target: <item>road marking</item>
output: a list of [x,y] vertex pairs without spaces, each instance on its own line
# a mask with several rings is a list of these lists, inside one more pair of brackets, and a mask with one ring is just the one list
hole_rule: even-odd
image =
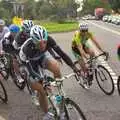
[[104,27],[95,23],[88,21],[87,22],[94,25],[107,31],[111,32],[115,34],[120,35],[120,32],[110,29],[106,27]]

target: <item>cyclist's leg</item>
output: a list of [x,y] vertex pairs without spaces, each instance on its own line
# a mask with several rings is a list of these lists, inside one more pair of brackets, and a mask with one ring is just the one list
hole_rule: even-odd
[[95,56],[95,52],[93,51],[92,46],[89,45],[89,43],[86,43],[84,47],[86,53],[90,55],[91,57]]
[[82,59],[80,52],[76,51],[73,49],[72,48],[72,52],[76,59],[77,60],[78,60],[80,66],[83,71],[86,72],[87,68],[86,64],[85,66],[85,61],[83,57]]
[[37,91],[39,95],[39,98],[40,104],[44,112],[47,113],[48,111],[48,104],[47,97],[44,90],[41,82],[38,81],[43,81],[44,78],[43,77],[42,72],[39,72],[39,68],[38,65],[39,67],[39,62],[37,61],[30,61],[29,65],[28,63],[27,65],[28,71],[29,69],[30,77],[31,85],[32,89]]
[[56,60],[51,56],[49,54],[45,54],[45,56],[43,60],[42,61],[42,67],[47,69],[53,73],[55,78],[60,78],[61,76],[60,67],[58,61]]
[[19,69],[19,64],[17,60],[15,55],[12,55],[13,62],[13,66],[14,70],[15,71],[18,76],[20,72]]
[[43,89],[42,83],[37,82],[33,82],[31,83],[32,89],[33,89],[38,91],[40,104],[44,112],[47,113],[48,111],[48,104],[47,97],[45,93],[44,88]]

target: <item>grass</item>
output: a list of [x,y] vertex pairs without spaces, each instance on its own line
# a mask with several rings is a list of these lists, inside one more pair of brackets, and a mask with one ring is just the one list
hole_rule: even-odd
[[43,26],[47,29],[49,33],[58,32],[66,32],[70,31],[75,30],[78,28],[78,23],[76,22],[68,22],[60,23],[54,22],[50,22],[46,21],[48,22],[40,21],[35,21],[35,23]]

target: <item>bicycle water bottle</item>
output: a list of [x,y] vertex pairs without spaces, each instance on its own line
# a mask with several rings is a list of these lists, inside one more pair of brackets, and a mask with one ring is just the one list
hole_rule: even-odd
[[63,100],[61,99],[63,99],[61,95],[56,95],[56,105],[59,111],[59,114],[63,112],[64,110],[63,104]]
[[56,97],[56,104],[61,104],[62,100],[62,96],[58,95],[54,96]]

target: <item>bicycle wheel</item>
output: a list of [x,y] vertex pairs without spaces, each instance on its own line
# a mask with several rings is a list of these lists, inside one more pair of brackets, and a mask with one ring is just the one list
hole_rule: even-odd
[[8,99],[7,93],[5,88],[2,82],[1,81],[0,79],[0,99],[5,103],[7,103]]
[[117,86],[119,96],[120,94],[120,76],[119,76],[117,82]]
[[26,85],[30,95],[32,95],[33,90],[32,90],[30,82],[28,75],[28,72],[27,72],[25,67],[22,65],[21,66],[20,70],[21,76],[24,80],[25,84],[23,85],[25,85],[24,88]]
[[80,108],[74,101],[69,98],[65,98],[65,116],[66,120],[87,120],[84,114]]
[[106,95],[110,95],[113,94],[114,90],[114,83],[112,78],[109,72],[104,66],[100,65],[98,65],[96,71],[95,69],[95,74],[96,80],[100,88]]

